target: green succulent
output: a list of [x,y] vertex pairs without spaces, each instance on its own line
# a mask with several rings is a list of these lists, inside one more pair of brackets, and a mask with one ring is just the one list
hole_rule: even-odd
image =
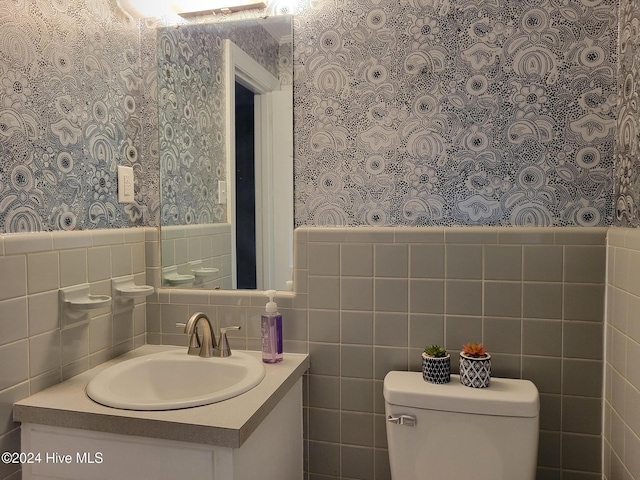
[[424,351],[424,353],[428,356],[438,358],[444,357],[448,354],[447,353],[444,347],[437,345],[430,345],[432,346],[427,346]]

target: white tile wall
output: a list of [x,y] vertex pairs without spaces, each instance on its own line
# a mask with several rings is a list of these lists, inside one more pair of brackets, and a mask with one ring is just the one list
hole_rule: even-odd
[[[387,468],[381,409],[380,380],[389,368],[419,368],[412,360],[426,338],[455,338],[457,323],[466,337],[476,329],[499,346],[505,337],[522,337],[522,352],[510,351],[515,344],[507,342],[499,355],[505,374],[514,360],[513,374],[533,377],[544,393],[543,472],[551,476],[562,473],[579,480],[595,478],[597,467],[580,465],[580,452],[593,449],[598,422],[575,422],[561,412],[591,411],[598,400],[599,363],[582,350],[581,345],[597,343],[598,323],[576,298],[601,298],[603,291],[593,271],[584,269],[584,260],[603,253],[598,235],[584,235],[585,229],[385,229],[307,228],[297,231],[295,249],[297,295],[279,295],[278,304],[286,313],[287,351],[315,351],[315,371],[309,376],[307,410],[313,428],[320,428],[316,416],[324,414],[337,430],[311,432],[312,462],[316,469],[323,447],[330,448],[332,460],[364,456],[377,477],[383,478]],[[233,348],[259,349],[259,318],[265,299],[261,295],[242,292],[188,292],[169,289],[138,302],[129,316],[112,316],[109,310],[94,313],[90,323],[60,332],[57,310],[57,291],[62,285],[90,282],[92,293],[110,294],[110,277],[133,272],[137,281],[160,285],[159,233],[154,228],[135,229],[0,236],[0,450],[19,449],[18,427],[10,420],[10,403],[145,343],[184,343],[185,338],[174,326],[199,309],[208,312],[221,325],[240,322],[245,329],[231,338]],[[607,328],[604,470],[607,480],[638,480],[640,416],[634,406],[640,397],[640,321],[640,298],[635,279],[640,267],[640,232],[611,228],[608,243]],[[491,299],[491,284],[522,284],[523,319],[510,317],[511,303]],[[476,315],[473,298],[460,306],[447,303],[445,278],[453,278],[446,286],[472,292],[477,283],[482,286],[481,315]],[[542,244],[563,252],[563,270],[533,271],[537,250]],[[195,252],[199,230],[173,238],[168,234],[163,240],[181,240]],[[483,245],[483,277],[476,278],[474,248]],[[467,257],[461,265],[446,264],[447,248]],[[571,370],[583,372],[586,367],[590,373],[590,382],[572,382]],[[201,254],[221,254],[211,244],[199,242]],[[503,270],[504,258],[522,259],[522,263]],[[11,478],[14,472],[0,465],[0,478]],[[559,266],[544,255],[548,269]],[[427,289],[431,296],[415,297]],[[484,315],[495,305],[495,315]],[[331,260],[317,263],[318,255]]]
[[608,480],[640,480],[640,337],[640,229],[611,228],[608,233],[606,334],[604,424],[604,436],[603,449],[604,466],[603,479]]
[[[130,229],[0,235],[0,451],[19,451],[19,426],[11,421],[11,411],[13,402],[145,343],[146,299],[137,300],[133,311],[120,314],[114,319],[109,308],[92,313],[91,323],[60,331],[58,315],[58,288],[89,282],[92,294],[111,294],[111,277],[133,273],[138,284],[145,284],[147,269],[146,258],[154,259],[152,266],[158,266],[157,256],[146,252],[146,238],[156,247],[158,235],[156,228],[134,228]],[[19,473],[14,466],[0,465],[0,478],[19,478]]]
[[[600,420],[606,229],[521,228],[305,228],[295,230],[295,295],[277,295],[277,302],[284,319],[285,351],[310,353],[312,360],[307,386],[307,443],[309,479],[365,478],[389,480],[381,380],[390,369],[419,370],[420,353],[426,342],[443,343],[453,351],[471,338],[481,339],[493,350],[497,376],[530,378],[540,387],[542,405],[539,479],[595,480],[600,477]],[[232,348],[259,348],[259,318],[265,299],[256,293],[170,290],[158,296],[159,305],[149,304],[149,343],[185,344],[185,336],[175,331],[175,324],[198,310],[204,311],[221,324],[240,324],[247,327],[231,339]]]
[[[200,261],[203,267],[219,268],[219,273],[205,284],[199,286],[209,289],[217,286],[226,289],[231,288],[231,224],[207,224],[203,225],[173,226],[163,227],[161,239],[162,245],[162,266],[166,267],[174,265],[178,266],[178,273],[189,274],[191,269],[189,262]],[[154,265],[159,265],[158,249],[153,250],[147,249],[147,254],[153,257],[152,261]]]

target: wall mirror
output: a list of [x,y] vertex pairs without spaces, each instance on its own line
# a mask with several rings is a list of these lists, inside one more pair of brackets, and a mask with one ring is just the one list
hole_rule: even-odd
[[199,23],[159,28],[157,34],[160,183],[161,195],[161,251],[163,286],[187,288],[230,289],[291,289],[293,261],[293,155],[292,26],[291,15],[217,23]]

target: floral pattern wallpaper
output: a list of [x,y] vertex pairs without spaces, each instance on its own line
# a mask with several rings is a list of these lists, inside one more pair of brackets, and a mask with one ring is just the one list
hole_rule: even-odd
[[240,22],[184,25],[159,29],[157,34],[158,78],[159,140],[161,186],[161,225],[175,225],[220,223],[226,221],[226,204],[218,204],[218,181],[226,179],[225,97],[224,40],[228,38],[277,78],[279,74],[279,43],[254,19],[247,19]]
[[296,18],[294,33],[295,212],[297,225],[408,225],[590,226],[611,224],[614,219],[613,198],[614,137],[617,107],[617,0],[404,0],[398,1],[354,0],[314,2]]
[[[295,211],[297,225],[638,225],[640,193],[638,146],[638,2],[621,0],[619,39],[616,0],[348,0],[301,1],[294,14]],[[0,232],[97,228],[160,224],[158,105],[166,101],[158,94],[155,25],[140,29],[115,6],[115,0],[13,0],[0,3]],[[132,165],[136,171],[135,204],[117,204],[116,165]],[[217,217],[215,207],[201,215],[195,207],[190,215]],[[199,157],[177,159],[198,164]]]
[[617,121],[616,149],[615,154],[615,200],[616,224],[622,226],[638,227],[640,220],[640,97],[640,3],[633,0],[621,0],[620,8],[619,69],[618,74],[619,96],[619,109]]
[[[143,225],[153,225],[159,204],[157,167],[153,163],[153,131],[148,130],[145,118],[149,92],[144,90],[141,74],[139,29],[136,23],[123,15],[112,0],[13,0],[0,2],[0,233],[13,232],[86,229]],[[117,165],[131,165],[136,173],[135,203],[123,205],[117,202]]]

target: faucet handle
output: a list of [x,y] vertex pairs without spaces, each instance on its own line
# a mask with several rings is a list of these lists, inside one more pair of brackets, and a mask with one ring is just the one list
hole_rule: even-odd
[[[191,333],[188,349],[188,355],[198,355],[201,347],[201,342],[196,328],[192,334]],[[186,323],[180,322],[175,323],[176,328],[185,328],[184,333],[189,333],[186,328]]]
[[220,357],[229,357],[232,353],[229,344],[227,336],[227,331],[232,330],[241,330],[241,326],[231,326],[225,327],[220,328],[220,334],[219,345]]

